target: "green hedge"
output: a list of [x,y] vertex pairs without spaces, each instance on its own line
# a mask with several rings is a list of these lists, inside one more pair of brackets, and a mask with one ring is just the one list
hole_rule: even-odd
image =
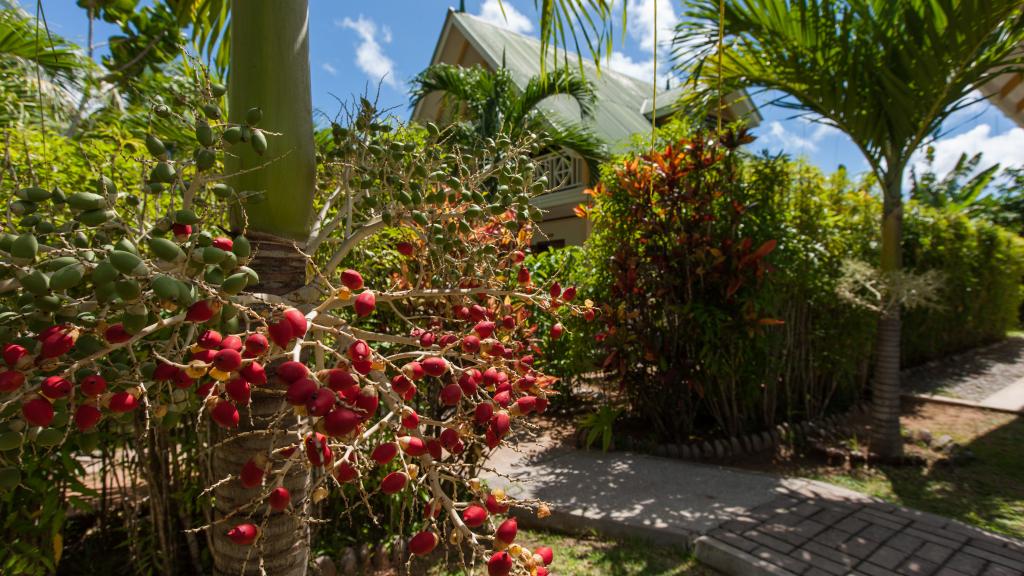
[[[677,132],[656,157],[641,151],[606,165],[590,216],[595,228],[584,249],[535,255],[533,265],[539,274],[569,265],[580,284],[580,294],[604,306],[602,317],[592,324],[573,324],[558,354],[546,359],[545,368],[567,379],[594,368],[609,370],[630,410],[657,438],[678,440],[762,429],[779,422],[815,418],[847,407],[862,396],[868,382],[875,335],[875,314],[836,295],[848,259],[876,265],[881,205],[869,181],[854,181],[842,169],[829,177],[803,162],[716,147],[705,159],[680,167],[669,162],[704,146],[700,140],[680,138]],[[991,224],[909,203],[905,216],[905,263],[911,271],[940,270],[939,308],[907,312],[903,332],[905,367],[998,339],[1016,325],[1024,268],[1024,245],[1019,237]],[[751,254],[773,241],[776,246],[752,269]],[[661,163],[652,180],[646,166]]]

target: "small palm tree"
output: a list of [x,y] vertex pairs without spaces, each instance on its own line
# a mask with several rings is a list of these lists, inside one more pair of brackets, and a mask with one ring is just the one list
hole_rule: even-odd
[[479,66],[468,68],[445,64],[437,64],[429,67],[415,78],[412,99],[413,107],[430,94],[439,93],[443,94],[443,104],[454,120],[464,121],[473,137],[484,139],[505,135],[515,139],[527,132],[546,134],[551,149],[565,148],[576,152],[590,163],[592,169],[607,156],[604,144],[595,135],[580,124],[561,125],[545,117],[538,108],[542,101],[552,97],[563,95],[573,98],[578,105],[583,119],[591,117],[596,99],[592,84],[574,72],[563,68],[532,77],[520,91],[506,68],[493,71]]
[[[936,134],[950,114],[972,103],[971,92],[998,74],[1024,66],[1024,59],[1013,52],[1024,39],[1024,8],[1019,0],[689,0],[677,32],[677,65],[693,78],[696,92],[728,91],[747,86],[781,91],[792,98],[781,103],[808,112],[846,133],[861,150],[883,190],[881,268],[886,277],[897,278],[901,268],[901,233],[904,171],[915,151]],[[899,425],[900,311],[894,304],[881,314],[872,392],[874,412],[872,450],[884,457],[897,458],[903,453]]]

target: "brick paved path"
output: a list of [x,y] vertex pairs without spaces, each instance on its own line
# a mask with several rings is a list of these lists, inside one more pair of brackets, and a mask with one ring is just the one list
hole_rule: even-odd
[[879,576],[885,575],[994,576],[1024,575],[1024,543],[1000,537],[946,518],[900,507],[865,497],[861,498],[839,494],[820,486],[789,491],[726,522],[710,532],[706,536],[782,569],[777,574],[791,573],[803,576],[852,575]]

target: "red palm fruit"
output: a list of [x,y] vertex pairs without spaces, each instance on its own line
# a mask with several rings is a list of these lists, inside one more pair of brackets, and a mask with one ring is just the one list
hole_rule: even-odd
[[346,460],[342,460],[334,469],[334,475],[338,482],[343,484],[354,480],[358,474],[358,470],[353,464]]
[[318,388],[307,398],[306,403],[307,412],[312,416],[317,417],[321,417],[325,416],[330,412],[337,400],[337,396],[334,391],[329,388]]
[[58,376],[49,376],[43,380],[40,386],[40,392],[49,399],[54,400],[68,396],[72,390],[72,384],[67,380]]
[[509,390],[505,390],[496,393],[493,398],[494,402],[503,408],[508,407],[511,402],[511,394]]
[[516,404],[523,415],[529,414],[535,410],[537,405],[537,396],[524,396],[516,399]]
[[451,447],[460,441],[460,437],[456,429],[446,427],[440,432],[439,439],[443,447],[451,452]]
[[240,337],[233,335],[224,336],[221,342],[221,349],[228,349],[240,352],[243,350],[243,343]]
[[427,452],[436,460],[441,459],[442,455],[442,450],[443,448],[439,440],[435,438],[431,438],[427,440],[426,445]]
[[422,366],[427,375],[438,377],[444,374],[448,368],[448,363],[443,357],[428,357],[422,361]]
[[341,274],[341,283],[350,290],[358,290],[362,288],[364,284],[363,279],[360,273],[352,269],[346,269]]
[[282,348],[287,348],[294,338],[293,329],[290,323],[283,319],[268,326],[268,333],[272,342]]
[[451,345],[458,341],[458,337],[453,334],[444,334],[438,341],[438,345],[442,347],[446,347]]
[[354,431],[358,426],[361,421],[359,415],[345,407],[339,407],[327,414],[324,419],[324,430],[329,436],[336,437],[344,436]]
[[227,536],[237,545],[246,546],[252,545],[259,536],[260,530],[258,526],[250,523],[243,523],[235,526],[227,532]]
[[0,391],[5,393],[12,392],[20,388],[25,383],[25,376],[20,372],[12,370],[8,370],[0,373]]
[[48,426],[52,421],[54,417],[54,410],[49,401],[43,398],[34,398],[25,403],[22,407],[22,413],[26,421],[35,426]]
[[441,502],[435,499],[431,499],[431,500],[427,502],[424,508],[424,516],[427,518],[438,518],[443,508],[443,507]]
[[269,343],[267,339],[264,335],[258,333],[254,333],[247,336],[244,342],[244,347],[247,353],[256,356],[263,354],[269,347]]
[[176,240],[180,242],[184,242],[188,240],[194,230],[191,225],[179,223],[174,223],[172,226],[172,233]]
[[327,437],[319,433],[314,433],[307,436],[305,440],[305,448],[307,457],[311,464],[317,467],[321,467],[330,464],[333,459],[333,452],[328,444]]
[[491,420],[491,427],[499,438],[504,436],[509,431],[511,422],[510,417],[506,412],[496,412]]
[[390,462],[398,453],[398,445],[392,442],[389,442],[378,445],[371,453],[371,458],[379,464],[384,465]]
[[562,289],[559,282],[555,281],[550,287],[549,292],[550,296],[554,299],[559,297],[562,293]]
[[365,317],[371,314],[375,308],[376,299],[374,293],[368,290],[359,294],[354,301],[354,308],[358,317]]
[[488,402],[482,402],[476,406],[475,410],[474,419],[477,424],[484,424],[490,421],[493,416],[494,410],[492,405]]
[[368,360],[372,354],[372,350],[366,342],[362,340],[357,340],[351,344],[348,349],[348,355],[351,360],[358,361]]
[[473,376],[470,371],[466,371],[458,378],[458,384],[461,388],[463,395],[470,396],[476,393],[478,386],[477,380]]
[[415,396],[417,392],[417,387],[411,384],[407,390],[402,394],[402,398],[407,402],[412,401]]
[[547,398],[543,397],[537,397],[536,404],[536,412],[539,414],[543,414],[548,406],[549,402]]
[[251,399],[251,387],[248,381],[243,378],[235,378],[228,381],[225,385],[225,390],[232,400],[240,404],[244,405],[249,403]]
[[239,375],[253,385],[258,386],[263,385],[267,383],[267,376],[264,367],[259,362],[253,361],[239,368]]
[[243,487],[249,489],[259,486],[262,482],[265,473],[265,469],[253,459],[249,459],[243,466],[240,473],[240,482]]
[[482,320],[475,325],[473,329],[479,336],[481,338],[485,339],[490,337],[494,332],[496,327],[494,322],[486,320]]
[[357,385],[354,385],[338,391],[339,396],[343,402],[354,406],[358,398],[362,391],[362,388]]
[[535,567],[535,576],[549,576],[550,574],[549,569],[543,566],[537,566],[539,567]]
[[[176,388],[186,389],[191,387],[195,384],[195,380],[191,377],[183,370],[178,370],[175,375],[173,381]],[[205,397],[204,393],[201,397]]]
[[179,368],[173,365],[162,362],[159,362],[154,370],[153,380],[159,382],[174,380],[175,376],[180,372]]
[[511,259],[513,263],[521,263],[525,258],[525,253],[521,251],[517,250],[511,253]]
[[398,438],[398,446],[408,455],[415,457],[421,456],[427,452],[427,443],[421,438],[413,436],[403,436]]
[[286,392],[286,399],[288,403],[294,406],[305,406],[310,398],[317,390],[317,386],[315,382],[308,378],[302,378],[290,384]]
[[497,382],[499,378],[499,373],[497,369],[493,367],[488,367],[483,373],[481,378],[482,382],[485,387],[490,387],[494,386]]
[[435,341],[435,335],[431,332],[423,332],[419,337],[419,343],[421,347],[428,348],[434,345]]
[[461,345],[462,350],[467,353],[474,354],[480,350],[480,338],[475,335],[467,335],[462,338]]
[[296,308],[289,308],[284,311],[283,318],[289,324],[292,329],[292,336],[295,338],[300,338],[304,336],[308,329],[308,322],[304,314]]
[[495,533],[495,538],[500,541],[506,544],[512,544],[517,534],[518,528],[517,520],[514,518],[508,518],[500,524]]
[[470,528],[475,528],[481,526],[485,522],[488,515],[487,511],[482,507],[476,504],[472,504],[465,509],[462,513],[463,522]]
[[205,330],[199,337],[196,342],[201,347],[209,350],[212,349],[216,349],[220,348],[222,340],[222,335],[218,332],[214,330]]
[[379,405],[379,399],[374,388],[367,386],[361,390],[359,395],[356,399],[355,405],[364,412],[364,420],[369,418],[376,412]]
[[213,359],[217,352],[213,350],[207,350],[203,349],[196,351],[192,352],[190,356],[192,360],[198,361],[207,364],[211,363]]
[[508,576],[511,572],[514,562],[512,556],[506,551],[498,551],[487,561],[488,576]]
[[550,335],[551,339],[555,340],[560,339],[564,331],[564,326],[560,323],[556,323],[551,327],[550,331]]
[[403,413],[401,420],[401,424],[403,428],[410,429],[416,429],[419,423],[419,418],[417,413],[413,409],[409,409]]
[[242,356],[237,350],[229,349],[222,349],[217,352],[212,359],[212,363],[214,367],[223,372],[229,373],[238,370],[242,364]]
[[499,436],[495,433],[492,427],[488,427],[485,434],[485,443],[490,449],[494,449],[499,445],[501,440]]
[[6,344],[3,349],[3,358],[5,363],[11,368],[21,368],[28,364],[29,351],[24,347],[16,344]]
[[571,301],[575,298],[576,294],[576,287],[572,286],[565,289],[562,295],[563,300],[567,302]]
[[502,327],[508,330],[511,330],[515,328],[516,322],[514,317],[510,315],[505,315],[501,321]]
[[[78,331],[66,326],[58,325],[50,328],[43,332],[38,338],[41,343],[41,349],[39,354],[43,359],[54,358],[61,356],[69,352],[74,346],[78,337]],[[18,362],[26,360],[23,359]]]
[[107,342],[113,344],[117,344],[126,342],[131,339],[132,336],[120,322],[109,326],[104,332],[104,337]]
[[445,386],[440,392],[439,398],[442,404],[446,406],[455,406],[459,404],[463,394],[462,388],[457,384],[452,384]]
[[382,479],[380,485],[381,491],[385,494],[394,494],[403,490],[407,483],[408,477],[403,471],[397,471],[389,474]]
[[418,533],[411,538],[409,542],[409,552],[415,555],[422,556],[430,554],[436,547],[440,539],[434,531],[426,530]]
[[425,376],[426,372],[422,364],[416,361],[412,361],[404,365],[402,369],[403,374],[410,380],[414,381],[422,378]]
[[217,237],[212,240],[213,246],[220,249],[224,251],[231,251],[233,246],[233,242],[231,238],[225,237]]
[[276,511],[280,511],[284,510],[289,506],[291,499],[289,491],[283,487],[277,487],[269,493],[268,500],[269,506]]
[[373,364],[371,360],[356,360],[352,362],[352,367],[357,373],[365,375],[370,373],[373,368]]
[[404,241],[397,243],[396,248],[399,253],[404,256],[408,257],[413,255],[414,251],[414,246],[409,242]]
[[455,317],[459,320],[465,320],[469,319],[470,315],[470,311],[468,307],[464,306],[457,306],[454,311]]
[[553,551],[550,547],[542,546],[537,548],[533,552],[533,554],[540,557],[544,565],[550,565],[553,560]]
[[340,392],[358,384],[357,380],[351,373],[346,370],[336,369],[330,369],[322,380],[326,380],[329,388],[337,392]]
[[530,274],[529,270],[525,267],[521,267],[517,274],[517,282],[521,285],[526,285],[530,283]]
[[216,404],[211,413],[212,419],[220,426],[227,429],[236,428],[239,422],[239,414],[237,409],[234,404],[229,401],[222,400]]
[[488,313],[486,308],[478,304],[473,304],[469,309],[469,319],[474,322],[478,322],[483,320],[487,318]]
[[186,321],[190,322],[203,323],[209,321],[216,313],[220,308],[220,304],[216,302],[200,300],[194,303],[189,307],[186,313]]
[[138,405],[138,401],[135,396],[127,392],[117,392],[110,397],[109,408],[113,413],[126,413],[135,409]]
[[74,416],[74,422],[79,431],[86,432],[96,426],[100,420],[102,415],[99,409],[92,405],[84,404],[77,407]]
[[392,377],[391,382],[392,389],[397,393],[404,396],[405,392],[412,386],[410,379],[403,374],[399,374]]
[[211,380],[206,382],[199,386],[196,390],[197,397],[206,399],[214,389],[215,382]]
[[309,372],[308,368],[300,362],[292,361],[288,361],[279,365],[276,369],[276,375],[284,381],[288,383],[292,383],[308,376]]
[[493,514],[505,514],[511,506],[503,501],[499,501],[493,493],[488,495],[485,504],[488,511]]

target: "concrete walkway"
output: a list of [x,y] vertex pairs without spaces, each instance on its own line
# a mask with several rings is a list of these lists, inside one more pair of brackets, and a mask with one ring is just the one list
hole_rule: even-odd
[[1024,573],[1024,544],[970,527],[952,520],[896,506],[845,489],[815,481],[781,477],[631,453],[580,451],[566,447],[544,448],[539,444],[521,444],[518,452],[505,448],[491,457],[489,483],[520,499],[539,499],[551,504],[552,517],[536,522],[524,514],[520,524],[572,531],[595,530],[608,536],[632,536],[691,546],[700,561],[730,575],[870,575],[998,576]]
[[980,401],[980,406],[988,408],[994,408],[999,410],[1019,412],[1024,413],[1024,377]]

